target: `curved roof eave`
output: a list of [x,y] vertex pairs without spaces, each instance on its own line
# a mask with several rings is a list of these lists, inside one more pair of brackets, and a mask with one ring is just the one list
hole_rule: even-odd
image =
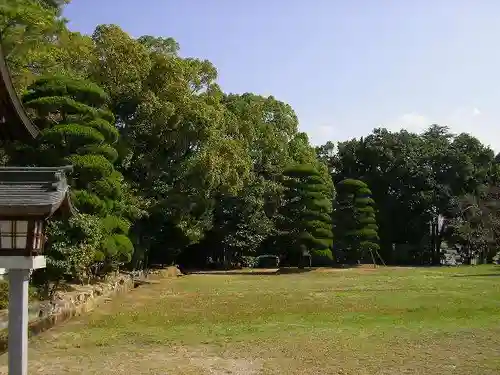
[[50,217],[55,213],[58,211],[60,211],[64,217],[68,217],[76,214],[79,213],[75,206],[72,203],[70,196],[69,187],[64,194],[63,198],[61,200],[58,204],[53,205],[51,208],[50,214],[47,216]]
[[5,90],[9,100],[13,107],[13,109],[19,121],[23,126],[25,131],[33,138],[37,137],[39,133],[39,129],[32,123],[28,117],[20,100],[15,91],[11,78],[7,64],[4,56],[3,51],[1,44],[0,45],[0,90]]

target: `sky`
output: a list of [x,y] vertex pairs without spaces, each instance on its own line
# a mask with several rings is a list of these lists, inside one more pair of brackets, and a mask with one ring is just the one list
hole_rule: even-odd
[[336,142],[367,135],[377,126],[397,131],[402,128],[419,132],[433,123],[449,126],[453,133],[467,132],[477,137],[496,151],[500,152],[500,30],[500,1],[486,0],[424,0],[414,1],[392,0],[84,0],[73,0],[64,11],[71,29],[90,35],[98,24],[116,24],[135,38],[144,35],[172,37],[181,45],[181,56],[209,59],[218,68],[218,81],[224,91],[235,93],[253,92],[262,95],[271,95],[291,105],[298,115],[301,131],[307,132],[313,144],[322,144],[329,140]]

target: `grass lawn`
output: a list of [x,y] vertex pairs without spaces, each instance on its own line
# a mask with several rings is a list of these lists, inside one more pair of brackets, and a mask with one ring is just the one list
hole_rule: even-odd
[[[272,275],[193,275],[176,279],[162,280],[158,284],[143,286],[106,304],[93,313],[76,319],[41,335],[30,342],[30,374],[60,375],[65,374],[184,374],[188,375],[211,374],[380,374],[487,375],[500,373],[500,269],[492,265],[467,268],[412,268],[365,270],[321,270],[298,274]],[[0,359],[0,373],[6,373],[6,355]]]

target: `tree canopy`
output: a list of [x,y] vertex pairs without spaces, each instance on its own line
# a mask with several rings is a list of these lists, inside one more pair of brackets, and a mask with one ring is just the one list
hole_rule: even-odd
[[333,238],[331,216],[332,212],[331,191],[330,186],[313,166],[305,164],[300,164],[285,169],[284,174],[285,179],[283,183],[285,187],[278,226],[281,238],[280,245],[284,248],[279,252],[283,253],[289,264],[298,264],[306,252],[311,256],[313,265],[331,265],[333,259],[331,250]]
[[337,260],[341,263],[353,264],[362,260],[366,260],[369,255],[374,259],[373,253],[378,252],[379,248],[378,241],[379,241],[378,230],[376,219],[375,202],[372,198],[372,193],[367,184],[359,180],[350,179],[346,179],[339,182],[336,186],[337,195],[336,197],[334,219],[334,229],[336,241],[336,252]]
[[[487,262],[495,255],[500,225],[495,204],[500,158],[471,134],[452,134],[446,126],[432,125],[419,135],[405,130],[393,132],[380,127],[358,139],[326,141],[324,145],[313,147],[305,133],[300,132],[298,117],[290,105],[273,96],[264,96],[249,92],[227,93],[219,87],[217,66],[204,58],[181,57],[181,45],[171,37],[148,35],[133,37],[116,25],[98,25],[91,36],[73,32],[61,14],[66,1],[16,0],[0,2],[0,36],[15,85],[33,121],[42,129],[41,137],[31,144],[5,144],[0,157],[3,163],[22,165],[74,165],[71,180],[73,199],[82,214],[68,222],[55,223],[50,229],[49,254],[54,270],[47,278],[80,279],[119,267],[148,267],[155,263],[202,267],[210,265],[229,267],[246,264],[246,258],[263,254],[279,254],[283,260],[297,266],[302,250],[310,252],[316,265],[367,260],[366,254],[376,249],[388,264],[439,264],[445,246],[454,246],[468,259],[478,255]],[[444,217],[444,225],[437,231],[429,231],[429,224]]]

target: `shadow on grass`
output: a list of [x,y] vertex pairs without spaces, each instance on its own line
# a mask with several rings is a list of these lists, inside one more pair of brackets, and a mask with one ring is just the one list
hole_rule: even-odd
[[456,275],[451,276],[453,277],[465,278],[472,277],[500,277],[500,273],[489,273],[487,274],[472,274]]
[[256,276],[271,276],[283,274],[295,274],[306,273],[314,270],[317,268],[306,268],[302,269],[289,267],[277,269],[259,269],[235,270],[207,270],[197,271],[193,270],[189,271],[187,270],[183,272],[187,275],[191,274],[194,275],[233,275]]
[[[451,276],[454,277],[460,278],[479,277],[500,277],[500,266],[496,265],[495,265],[488,271],[490,272],[484,273],[486,272],[481,273],[473,274],[475,273],[467,274],[456,274]],[[474,267],[478,267],[476,266],[465,266],[469,268]]]
[[278,270],[278,274],[296,274],[305,273],[313,271],[317,269],[316,267],[304,268],[303,268],[283,267]]

